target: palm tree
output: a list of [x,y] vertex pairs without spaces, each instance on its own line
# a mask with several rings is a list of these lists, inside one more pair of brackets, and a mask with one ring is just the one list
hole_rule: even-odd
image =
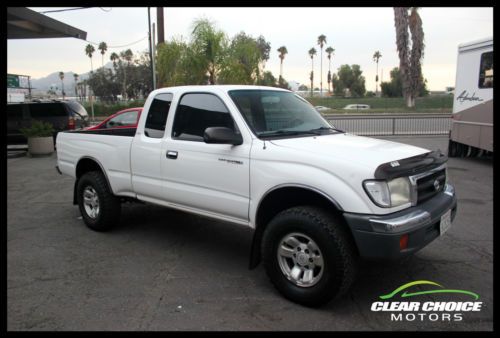
[[[93,67],[92,60],[92,56],[95,51],[95,48],[90,44],[88,44],[85,49],[85,52],[87,56],[89,56],[91,64],[91,75],[93,72]],[[92,121],[94,121],[94,110],[93,101],[92,97],[91,88],[89,88],[89,95],[91,99],[91,107],[92,117]],[[85,94],[86,96],[86,93]]]
[[327,80],[328,82],[328,90],[330,93],[330,87],[331,79],[331,70],[330,72],[331,66],[331,58],[333,54],[334,56],[335,48],[334,50],[331,46],[325,49],[326,53],[327,51],[327,56],[329,60],[329,68]]
[[311,84],[311,98],[313,95],[313,80],[314,76],[313,72],[314,70],[313,63],[313,59],[314,57],[317,53],[316,49],[314,47],[310,49],[309,52],[308,52],[311,59],[312,68],[310,76]]
[[373,60],[375,61],[377,65],[376,72],[376,97],[378,93],[378,68],[379,60],[382,56],[383,55],[379,52],[381,51],[376,51],[373,56]]
[[[407,107],[411,108],[415,106],[415,101],[422,83],[422,79],[421,60],[423,56],[424,46],[424,34],[422,26],[422,21],[417,11],[418,7],[394,7],[396,35],[396,41],[398,53],[400,61],[400,71],[402,82],[404,96],[406,101]],[[408,29],[411,34],[411,52],[410,46]],[[410,10],[410,15],[407,14]]]
[[98,47],[98,48],[100,51],[102,55],[102,67],[104,67],[104,55],[107,50],[107,44],[105,42],[101,42]]
[[120,58],[118,54],[114,52],[110,55],[110,59],[113,63],[113,67],[115,70],[116,72],[116,67],[117,67],[116,63],[119,59]]
[[127,64],[124,68],[123,66],[124,71],[124,75],[123,88],[122,98],[126,98],[127,94],[126,89],[126,71],[128,66],[129,68],[130,64],[130,63],[133,57],[133,54],[131,50],[129,49],[128,49],[125,51],[120,52],[120,58],[128,62],[127,63]]
[[322,34],[322,35],[319,36],[317,42],[320,47],[321,51],[320,66],[320,96],[322,96],[322,57],[323,47],[326,43],[326,36]]
[[279,52],[280,64],[280,74],[279,83],[281,84],[283,80],[283,78],[282,73],[283,75],[282,68],[283,61],[285,57],[285,56],[288,52],[286,47],[285,46],[281,46],[277,51]]
[[78,79],[79,75],[76,73],[74,73],[73,76],[74,76],[75,86],[75,96],[78,97],[77,84]]
[[91,66],[91,72],[93,72],[92,57],[93,53],[95,52],[95,48],[90,44],[88,44],[85,49],[85,51],[86,55],[90,58]]
[[196,54],[201,55],[201,61],[206,74],[208,74],[208,83],[212,85],[216,84],[216,78],[224,58],[224,53],[227,40],[225,33],[217,29],[214,23],[206,19],[198,19],[193,22],[192,39],[192,45],[195,46]]
[[61,92],[62,90],[63,101],[65,96],[64,87],[64,81],[63,83],[64,76],[64,72],[59,72],[59,78],[61,79],[62,87]]

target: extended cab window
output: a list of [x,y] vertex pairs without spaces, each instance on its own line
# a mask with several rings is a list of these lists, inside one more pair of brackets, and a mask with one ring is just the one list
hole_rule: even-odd
[[145,136],[153,138],[162,138],[164,134],[166,123],[167,118],[170,107],[172,101],[173,95],[169,93],[164,93],[162,94],[158,94],[153,100],[147,114],[147,118],[145,124],[144,132]]
[[205,129],[209,127],[227,127],[237,132],[234,122],[229,112],[221,100],[216,96],[212,94],[198,93],[190,93],[183,96],[177,108],[173,128],[172,136],[177,139],[193,141],[199,141],[203,142],[203,137]]
[[481,56],[480,66],[479,81],[479,85],[478,83],[479,88],[493,88],[493,52],[486,52],[488,53],[483,53]]

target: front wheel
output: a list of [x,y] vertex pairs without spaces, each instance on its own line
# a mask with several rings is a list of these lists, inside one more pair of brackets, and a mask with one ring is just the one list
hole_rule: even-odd
[[320,306],[330,301],[334,298],[342,296],[349,288],[356,274],[358,257],[354,242],[341,223],[332,215],[319,208],[306,206],[288,209],[278,214],[268,225],[263,235],[262,246],[263,261],[268,275],[275,287],[287,298],[295,302],[308,306]]
[[121,207],[119,199],[115,196],[111,192],[104,176],[101,172],[98,171],[86,172],[78,181],[77,188],[77,200],[82,217],[86,225],[93,230],[98,231],[106,231],[112,228],[115,224],[119,222]]

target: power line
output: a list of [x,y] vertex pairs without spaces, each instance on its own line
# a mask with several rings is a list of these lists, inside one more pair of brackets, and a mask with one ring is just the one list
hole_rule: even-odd
[[73,8],[57,10],[46,11],[38,12],[42,14],[49,13],[61,12],[68,11],[77,10],[93,8],[91,7],[81,7],[77,8]]
[[[129,46],[140,42],[148,38],[147,36],[144,37],[138,40],[124,45],[116,46],[107,46],[107,48],[121,48]],[[85,40],[87,42],[94,45],[98,46],[100,44],[91,41]]]

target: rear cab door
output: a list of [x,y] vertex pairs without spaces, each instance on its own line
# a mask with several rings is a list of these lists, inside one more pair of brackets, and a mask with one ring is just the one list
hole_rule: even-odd
[[132,186],[139,199],[145,199],[150,198],[162,200],[165,198],[164,193],[161,169],[162,161],[162,140],[165,135],[166,122],[169,114],[173,97],[173,93],[156,93],[152,92],[152,100],[149,101],[149,106],[144,107],[131,148],[131,160]]

